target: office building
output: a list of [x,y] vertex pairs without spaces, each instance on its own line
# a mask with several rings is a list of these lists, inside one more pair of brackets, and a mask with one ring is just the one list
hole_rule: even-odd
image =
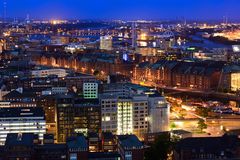
[[157,95],[149,95],[148,101],[149,105],[149,132],[151,133],[155,133],[164,131],[168,131],[169,129],[169,121],[170,109],[169,105],[165,99],[164,97]]
[[139,139],[143,139],[144,134],[151,132],[151,133],[156,132],[168,131],[169,119],[169,106],[164,97],[157,94],[148,94],[150,95],[142,94],[134,94],[130,96],[125,96],[125,97],[117,95],[110,95],[109,93],[101,95],[101,100],[102,130],[104,132],[111,132],[115,134],[121,135],[128,134],[133,134],[137,135]]
[[110,36],[101,36],[100,39],[100,49],[103,50],[108,50],[108,51],[112,50],[112,37]]
[[148,118],[149,114],[148,113],[149,106],[148,105],[148,96],[144,95],[135,95],[137,96],[133,96],[132,100],[133,110],[133,118],[132,116],[133,122],[132,121],[133,129],[133,134],[137,136],[139,139],[143,139],[145,133],[148,133],[148,129],[149,125]]
[[101,108],[98,99],[83,99],[75,100],[69,96],[58,101],[56,113],[57,132],[57,141],[60,142],[65,142],[68,137],[74,136],[79,133],[82,133],[86,135],[90,132],[99,132],[99,131],[101,127]]
[[117,106],[117,133],[118,135],[127,134],[132,134],[133,132],[133,107],[132,100],[131,98],[127,98],[123,97],[124,98],[118,99]]
[[83,95],[85,99],[94,99],[98,98],[98,83],[83,83]]
[[37,107],[31,108],[1,108],[0,111],[0,143],[2,146],[5,142],[8,133],[33,133],[38,135],[41,140],[43,139],[43,136],[46,132],[46,124],[44,112],[42,108]]
[[102,131],[106,132],[110,132],[116,134],[117,132],[117,101],[118,101],[116,96],[106,95],[102,95],[101,98],[101,114],[102,120],[101,127]]
[[72,90],[78,92],[83,92],[83,84],[86,83],[95,83],[97,82],[96,77],[95,77],[91,75],[81,74],[82,75],[77,76],[79,75],[75,76],[67,76],[64,80],[65,84],[66,82],[66,87],[70,90]]
[[67,76],[67,73],[65,69],[45,69],[43,70],[33,70],[32,73],[31,71],[32,77],[39,78],[43,77],[47,77],[51,75],[55,75],[59,77],[63,77]]

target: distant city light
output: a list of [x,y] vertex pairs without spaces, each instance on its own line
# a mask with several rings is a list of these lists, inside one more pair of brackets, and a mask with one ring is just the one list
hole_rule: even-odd
[[234,52],[240,52],[240,45],[233,45],[232,47]]
[[68,22],[65,20],[51,20],[50,23],[54,25],[66,23]]

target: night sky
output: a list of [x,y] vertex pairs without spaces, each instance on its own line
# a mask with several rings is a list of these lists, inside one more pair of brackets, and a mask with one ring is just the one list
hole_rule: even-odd
[[[7,0],[7,17],[25,17],[29,13],[31,18],[36,18],[59,19],[57,18],[72,19],[122,19],[126,20],[137,19],[157,20],[164,19],[179,19],[185,17],[186,19],[199,20],[208,20],[221,19],[227,15],[231,19],[237,20],[240,19],[240,0]],[[1,5],[0,14],[3,15],[3,0],[1,0]]]

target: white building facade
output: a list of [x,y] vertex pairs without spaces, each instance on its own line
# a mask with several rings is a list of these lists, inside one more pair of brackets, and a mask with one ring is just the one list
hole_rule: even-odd
[[47,77],[51,75],[55,75],[61,78],[67,76],[67,73],[65,69],[47,69],[43,70],[34,70],[31,72],[32,76],[32,77],[39,78],[43,77]]
[[149,104],[149,132],[152,133],[156,133],[164,131],[168,131],[169,129],[169,123],[170,107],[168,103],[167,102],[164,97],[158,96],[150,96],[148,100]]
[[43,136],[46,132],[46,123],[44,113],[42,108],[37,107],[34,107],[30,108],[0,108],[0,145],[4,145],[6,138],[8,133],[33,133],[38,135],[40,140],[43,140]]
[[111,95],[107,94],[101,97],[101,103],[102,125],[102,130],[105,132],[109,131],[115,134],[121,135],[128,134],[135,134],[141,139],[145,136],[143,135],[150,132],[152,133],[164,131],[167,131],[169,127],[169,106],[164,97],[160,96],[155,96],[142,94],[140,95],[135,95],[128,97],[123,97],[116,95]]

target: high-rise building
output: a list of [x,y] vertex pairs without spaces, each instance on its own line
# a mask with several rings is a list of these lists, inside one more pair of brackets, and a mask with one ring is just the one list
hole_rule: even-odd
[[101,126],[103,132],[110,132],[116,134],[132,134],[133,132],[133,105],[132,98],[130,97],[120,97],[116,95],[102,95],[101,98],[101,108],[102,122]]
[[101,97],[101,108],[102,122],[101,127],[102,125],[102,131],[107,132],[111,132],[118,135],[127,134],[133,134],[137,135],[142,140],[145,134],[151,132],[159,132],[168,130],[169,120],[169,109],[168,104],[164,98],[164,97],[156,95],[158,94],[149,95],[141,94],[137,94],[126,96],[119,96],[118,94],[114,95],[104,94]]
[[108,50],[108,51],[112,50],[112,37],[110,36],[101,36],[100,39],[100,49],[103,50]]
[[95,83],[97,82],[96,77],[95,77],[91,75],[86,75],[82,74],[79,76],[68,76],[64,79],[64,83],[65,82],[68,89],[73,90],[77,92],[83,92],[83,84],[86,83]]
[[132,97],[133,109],[133,134],[137,135],[140,139],[143,139],[144,134],[147,133],[148,133],[148,114],[148,96],[144,95],[137,95]]
[[5,49],[6,51],[6,41],[2,39],[0,39],[0,55]]
[[118,101],[116,96],[110,95],[103,95],[101,98],[101,114],[102,120],[101,127],[102,131],[106,132],[110,132],[116,134],[117,132],[117,101]]
[[117,106],[117,134],[119,135],[128,134],[132,134],[133,132],[133,108],[132,99],[130,98],[125,97],[123,98],[118,99]]
[[30,108],[1,108],[0,111],[0,143],[2,146],[5,142],[8,133],[33,133],[39,135],[39,139],[42,140],[43,136],[46,132],[46,124],[44,112],[42,108],[38,107],[32,107]]
[[156,95],[149,95],[148,101],[149,105],[149,132],[151,133],[155,133],[164,131],[168,131],[169,129],[169,119],[170,109],[169,105],[165,99],[164,97]]
[[93,132],[98,132],[100,131],[101,123],[101,108],[98,99],[83,99],[75,100],[71,98],[65,97],[67,98],[62,98],[58,103],[56,112],[57,130],[57,141],[60,142],[65,142],[67,138],[75,135],[79,133],[88,134],[86,133]]
[[135,48],[137,47],[137,37],[136,24],[134,21],[132,24],[132,47]]
[[0,55],[3,51],[3,44],[0,39]]
[[94,99],[98,98],[98,83],[84,83],[83,86],[83,95],[85,99]]

